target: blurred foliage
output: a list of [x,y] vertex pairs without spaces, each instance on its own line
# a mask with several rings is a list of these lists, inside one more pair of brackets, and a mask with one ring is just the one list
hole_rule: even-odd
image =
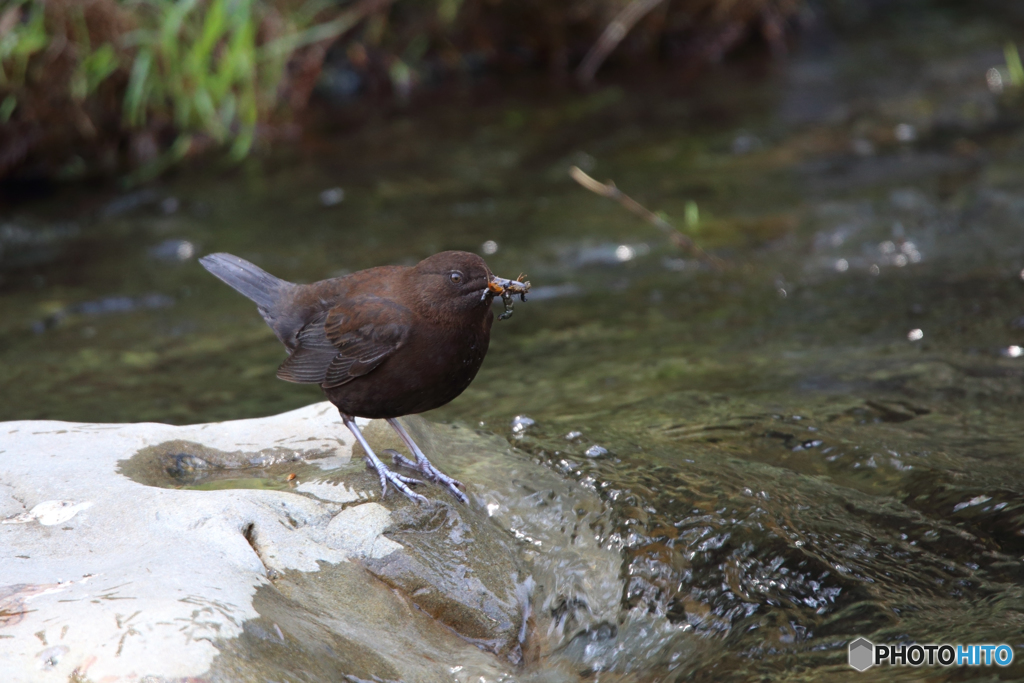
[[[151,178],[182,157],[212,148],[223,148],[234,161],[246,155],[258,138],[268,138],[308,102],[326,58],[345,64],[369,93],[390,93],[404,103],[415,89],[453,74],[472,74],[484,68],[500,72],[544,67],[557,77],[579,62],[587,50],[605,41],[598,64],[614,49],[625,61],[667,56],[687,65],[716,59],[750,35],[759,35],[774,49],[783,49],[782,35],[800,0],[275,0],[5,0],[0,6],[0,179],[10,175],[72,177],[134,169],[132,180]],[[633,12],[627,24],[620,18]]]
[[1007,43],[1004,50],[1005,57],[1009,79],[1009,83],[1012,87],[1017,88],[1024,86],[1024,67],[1015,43]]

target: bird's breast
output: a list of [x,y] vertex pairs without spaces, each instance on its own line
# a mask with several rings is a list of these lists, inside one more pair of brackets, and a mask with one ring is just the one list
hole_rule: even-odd
[[348,414],[372,418],[393,417],[424,412],[445,405],[458,396],[470,385],[482,364],[489,345],[489,326],[464,326],[460,329],[420,324],[411,330],[406,342],[375,370],[344,385],[325,391],[332,402]]

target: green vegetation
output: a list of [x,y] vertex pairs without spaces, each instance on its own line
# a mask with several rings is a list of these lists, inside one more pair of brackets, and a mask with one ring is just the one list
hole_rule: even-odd
[[1004,51],[1009,79],[1009,83],[1012,87],[1017,88],[1024,86],[1024,65],[1021,60],[1018,50],[1015,44],[1011,42],[1006,44]]
[[[582,0],[154,0],[6,0],[0,8],[0,179],[13,174],[66,177],[134,169],[131,180],[147,180],[185,156],[213,148],[224,150],[233,161],[246,156],[263,131],[272,131],[307,104],[329,51],[374,92],[391,92],[403,103],[422,83],[485,68],[504,71],[541,67],[557,73],[585,61],[576,76],[586,81],[612,52],[634,62],[659,56],[672,44],[687,45],[684,63],[718,57],[751,33],[777,43],[783,21],[795,11],[799,0],[754,0],[743,4],[725,0]],[[628,30],[631,40],[619,45]]]
[[[79,143],[108,144],[126,136],[135,142],[135,161],[142,163],[139,179],[151,176],[195,149],[225,145],[232,159],[242,158],[251,149],[259,122],[271,121],[279,112],[288,59],[310,44],[335,38],[358,21],[352,10],[334,12],[331,20],[321,20],[326,11],[337,6],[320,0],[279,4],[260,0],[94,0],[90,2],[13,0],[0,16],[0,122],[9,128],[0,140],[8,145],[4,159],[17,155],[17,138],[26,136],[37,143],[68,143],[67,121],[74,122]],[[83,147],[72,142],[71,152]],[[6,171],[0,158],[0,176]]]

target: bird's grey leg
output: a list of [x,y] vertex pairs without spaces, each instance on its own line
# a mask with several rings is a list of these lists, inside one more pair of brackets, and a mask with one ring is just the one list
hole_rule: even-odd
[[387,422],[391,425],[412,453],[416,458],[416,464],[392,450],[396,463],[415,469],[423,473],[428,479],[442,484],[460,501],[468,504],[469,500],[467,496],[460,488],[464,485],[457,480],[445,474],[432,465],[425,455],[401,424],[394,418],[388,418]]
[[397,489],[409,498],[418,502],[427,502],[426,497],[411,490],[408,485],[423,483],[419,480],[401,475],[391,470],[383,464],[373,451],[365,439],[354,419],[350,415],[340,414],[344,424],[353,434],[365,451],[368,463],[379,475],[383,498],[387,491],[387,482],[391,482]]

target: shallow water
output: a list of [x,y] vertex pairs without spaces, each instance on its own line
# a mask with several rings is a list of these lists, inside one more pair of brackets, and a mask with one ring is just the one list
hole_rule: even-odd
[[[1003,65],[1002,44],[1022,32],[999,16],[909,2],[903,14],[811,29],[795,54],[767,68],[749,62],[713,68],[692,86],[666,86],[663,76],[583,94],[556,91],[488,98],[456,93],[459,106],[386,117],[354,132],[330,125],[289,150],[251,160],[236,170],[196,167],[145,190],[75,188],[8,208],[0,218],[0,418],[184,423],[271,414],[319,400],[318,391],[272,378],[283,353],[250,304],[201,270],[194,257],[214,250],[237,253],[288,279],[307,281],[384,263],[411,263],[437,250],[498,248],[487,261],[502,277],[527,272],[536,290],[509,321],[496,323],[489,359],[465,395],[429,417],[496,433],[565,477],[599,493],[609,509],[587,523],[601,544],[620,549],[625,585],[617,629],[584,631],[574,642],[590,679],[627,680],[788,680],[843,676],[925,678],[1023,677],[1024,669],[905,669],[857,674],[846,665],[846,643],[860,635],[877,642],[1007,643],[1023,649],[1024,435],[1019,419],[1024,393],[1024,139],[1022,99],[991,91],[985,70]],[[683,225],[689,200],[700,207],[696,238],[727,262],[720,272],[672,249],[653,228],[572,183],[566,171],[574,163]],[[694,652],[657,639],[657,623],[701,638]],[[517,414],[536,422],[513,430]]]

